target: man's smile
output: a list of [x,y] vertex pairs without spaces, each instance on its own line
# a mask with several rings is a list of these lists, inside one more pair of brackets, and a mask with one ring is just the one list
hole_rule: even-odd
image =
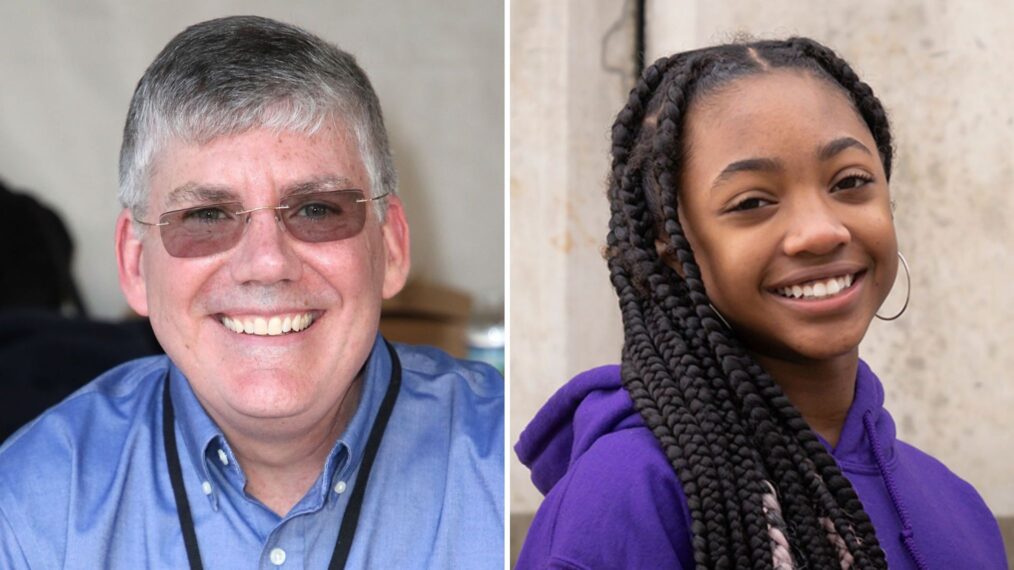
[[322,315],[324,311],[312,310],[314,311],[253,315],[227,315],[223,314],[217,315],[219,322],[228,329],[236,333],[260,336],[275,336],[300,332],[308,328]]

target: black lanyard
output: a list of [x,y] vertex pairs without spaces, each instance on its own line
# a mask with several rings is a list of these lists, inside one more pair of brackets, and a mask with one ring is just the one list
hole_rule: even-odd
[[[372,466],[386,427],[398,395],[401,381],[401,368],[400,361],[393,347],[385,341],[391,360],[390,382],[369,434],[363,457],[345,513],[343,517],[335,547],[328,569],[337,570],[344,567],[350,552]],[[174,430],[174,415],[170,394],[168,373],[164,381],[163,400],[163,434],[169,472],[190,568],[194,570],[203,570],[194,524],[182,479],[182,473]]]

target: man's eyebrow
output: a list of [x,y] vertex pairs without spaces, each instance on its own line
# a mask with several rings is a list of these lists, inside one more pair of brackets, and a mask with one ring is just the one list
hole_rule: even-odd
[[193,182],[189,182],[172,190],[166,198],[166,204],[169,208],[186,204],[202,204],[232,202],[240,202],[238,195],[226,186],[200,184]]
[[289,196],[310,193],[350,189],[358,189],[353,186],[350,179],[342,176],[333,176],[329,175],[298,182],[289,185],[283,188],[281,194],[282,198]]
[[838,154],[849,148],[855,148],[865,152],[873,157],[873,152],[858,140],[849,136],[845,136],[831,141],[819,147],[817,153],[818,159],[822,161],[828,160]]
[[770,158],[750,158],[733,162],[726,166],[722,171],[715,179],[712,184],[712,190],[733,175],[740,172],[773,172],[783,169],[782,162],[776,159]]
[[[222,185],[211,185],[189,182],[172,190],[166,198],[166,206],[171,209],[178,206],[190,204],[207,204],[231,202],[243,203],[240,196],[229,187]],[[281,197],[310,193],[354,188],[351,182],[347,177],[329,175],[297,182],[284,187],[281,193]]]

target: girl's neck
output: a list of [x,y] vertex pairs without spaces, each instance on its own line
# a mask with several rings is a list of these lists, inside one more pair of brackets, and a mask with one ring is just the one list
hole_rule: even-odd
[[792,361],[755,353],[754,358],[771,375],[813,430],[822,436],[833,447],[837,446],[847,414],[854,398],[856,377],[858,366],[858,347],[848,353],[825,360],[813,361]]

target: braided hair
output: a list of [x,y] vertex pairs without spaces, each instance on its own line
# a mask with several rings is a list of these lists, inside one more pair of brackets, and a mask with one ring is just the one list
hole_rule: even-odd
[[[686,147],[682,137],[687,110],[695,99],[735,79],[779,68],[805,71],[843,90],[871,131],[888,178],[891,172],[892,150],[888,120],[880,102],[844,60],[827,47],[807,38],[731,44],[676,54],[646,68],[612,127],[612,164],[608,194],[612,211],[606,250],[611,279],[618,296],[625,332],[621,372],[624,386],[662,448],[682,484],[692,518],[692,544],[698,569],[847,568],[886,569],[886,560],[871,523],[854,490],[826,449],[771,376],[749,356],[743,344],[723,323],[708,299],[694,255],[677,215],[680,174]],[[664,243],[666,255],[679,270],[666,263],[655,244]]]

